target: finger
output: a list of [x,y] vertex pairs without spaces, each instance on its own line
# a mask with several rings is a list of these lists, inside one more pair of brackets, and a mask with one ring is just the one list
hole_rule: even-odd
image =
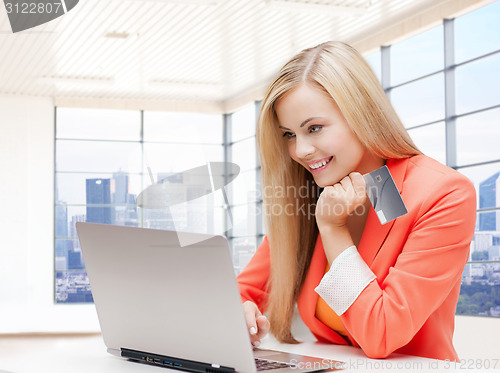
[[354,172],[349,175],[353,186],[353,188],[358,198],[363,198],[363,200],[366,196],[366,182],[364,178],[361,174],[357,172]]
[[343,187],[340,182],[336,184],[335,184],[330,192],[330,196],[335,197],[333,196],[341,195],[345,193],[345,191]]
[[257,325],[257,318],[261,316],[261,312],[258,308],[253,302],[248,301],[243,304],[244,308],[244,312],[248,330],[249,332],[251,342],[254,347],[258,347],[260,344],[260,338],[258,334],[259,329]]
[[256,306],[250,302],[245,302],[244,306],[244,310],[245,318],[247,324],[247,328],[251,336],[257,334],[258,329],[256,321],[256,317],[260,316],[260,312]]
[[256,320],[258,328],[258,336],[259,338],[263,338],[269,332],[270,328],[270,323],[266,316],[262,316],[259,316]]
[[344,191],[349,192],[353,190],[353,185],[349,176],[345,176],[340,182]]
[[328,199],[334,197],[337,193],[335,184],[334,186],[328,186],[324,188],[319,197],[319,199],[323,200]]
[[270,324],[266,316],[260,315],[256,320],[258,328],[258,333],[257,331],[256,339],[252,339],[252,343],[254,347],[259,347],[261,343],[260,339],[264,337],[268,333],[270,328]]
[[323,190],[320,195],[324,195],[322,194],[328,195],[333,191],[335,190],[335,186],[336,184],[333,186],[326,186]]

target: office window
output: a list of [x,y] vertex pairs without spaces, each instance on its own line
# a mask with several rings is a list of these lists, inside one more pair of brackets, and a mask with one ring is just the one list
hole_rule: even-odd
[[114,110],[106,110],[74,109],[59,108],[57,111],[57,129],[56,137],[62,139],[102,140],[109,140],[138,141],[140,134],[140,113]]
[[[226,229],[224,202],[221,193],[201,190],[207,186],[188,179],[181,172],[213,162],[224,161],[222,142],[222,115],[214,115],[92,109],[57,108],[56,115],[55,231],[55,302],[60,303],[93,302],[74,224],[81,221],[163,229],[173,229],[223,233]],[[169,183],[166,187],[173,197],[185,202],[173,206],[154,208],[142,208],[137,206],[137,197],[153,183]],[[192,196],[198,196],[206,193],[202,201],[193,198],[197,203],[190,202]],[[148,169],[154,178],[152,182]]]
[[391,100],[395,109],[406,128],[428,123],[444,119],[445,115],[444,80],[444,75],[441,73],[411,83],[400,86],[391,90]]
[[500,105],[500,53],[456,67],[456,96],[457,114],[463,114],[471,111],[493,106]]
[[247,171],[256,168],[256,141],[255,136],[234,143],[232,147],[232,158],[233,162],[239,165],[241,172]]
[[458,18],[454,22],[456,63],[461,63],[456,69],[456,141],[458,170],[470,178],[476,187],[478,198],[478,205],[476,231],[472,245],[470,258],[462,277],[462,287],[456,314],[491,316],[500,317],[500,193],[500,154],[497,140],[500,136],[500,101],[499,96],[500,72],[500,1],[494,3]]
[[233,263],[238,274],[243,269],[250,260],[254,254],[257,246],[261,243],[255,236],[246,236],[248,237],[232,238],[233,253],[236,254],[233,258]]
[[82,221],[130,225],[138,225],[138,217],[134,199],[141,189],[140,174],[141,168],[129,161],[131,154],[140,153],[140,133],[141,127],[140,112],[130,112],[111,110],[75,109],[58,108],[56,114],[55,202],[55,300],[59,303],[91,302],[92,298],[75,227],[75,222]]
[[496,2],[470,13],[457,18],[454,23],[454,27],[455,53],[456,63],[460,63],[486,54],[498,51],[500,43],[500,2]]
[[500,134],[500,108],[499,108],[459,117],[456,122],[457,142],[457,165],[466,165],[484,162],[500,160],[500,148],[499,144]]
[[408,130],[409,134],[416,145],[423,153],[435,159],[444,164],[446,164],[446,154],[445,149],[446,145],[445,132],[445,122],[439,122],[434,124],[413,128]]
[[[456,314],[491,316],[500,316],[500,193],[500,154],[498,143],[500,136],[500,28],[500,1],[489,5],[420,34],[389,46],[390,77],[385,77],[385,81],[391,81],[391,86],[386,88],[393,104],[417,146],[426,154],[466,175],[475,184],[478,200],[476,229],[470,252],[470,257],[462,276],[462,286]],[[454,91],[445,92],[445,73],[454,84]],[[444,59],[447,50],[450,57],[454,55],[455,61],[449,61],[445,72]],[[444,28],[449,26],[451,31],[445,39]]]
[[232,130],[231,128],[232,136],[231,141],[235,143],[241,140],[248,138],[255,137],[256,131],[256,110],[254,104],[249,104],[243,108],[231,114]]
[[460,297],[457,309],[457,314],[479,315],[486,316],[500,316],[500,200],[498,192],[500,188],[500,162],[480,166],[466,167],[459,170],[471,179],[478,192],[478,209],[475,235],[471,247],[471,254],[462,277],[462,285]]
[[380,81],[381,81],[381,52],[379,48],[378,50],[369,54],[365,56],[364,56],[366,60]]
[[259,170],[257,164],[256,137],[255,139],[257,104],[253,103],[231,114],[230,125],[230,131],[232,135],[229,145],[231,161],[240,166],[240,174],[229,186],[232,199],[233,226],[231,230],[231,245],[236,274],[239,273],[251,258],[262,238],[262,234],[259,222],[262,218],[260,211],[261,199],[257,184],[257,179]]
[[150,112],[148,111],[144,113],[144,142],[150,142],[200,144],[204,143],[209,144],[222,145],[222,128],[223,124],[221,115],[213,115],[194,113],[182,113]]
[[443,32],[443,28],[441,25],[432,29],[392,45],[390,49],[390,57],[391,61],[390,68],[390,82],[392,86],[398,85],[423,76],[444,69]]
[[222,142],[223,124],[221,115],[214,115],[190,113],[175,113],[151,112],[145,111],[144,116],[143,170],[146,170],[143,181],[146,187],[151,184],[149,169],[156,183],[168,183],[168,194],[177,201],[172,204],[168,203],[168,208],[150,209],[142,209],[144,227],[159,229],[170,229],[203,233],[224,233],[224,202],[222,191],[212,192],[211,185],[206,185],[195,176],[183,174],[185,172],[200,167],[205,167],[208,162],[220,162],[224,160]]

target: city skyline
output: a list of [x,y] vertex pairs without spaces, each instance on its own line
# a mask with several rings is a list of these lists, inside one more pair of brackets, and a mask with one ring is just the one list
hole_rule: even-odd
[[[139,218],[136,195],[129,193],[129,178],[127,173],[120,170],[112,174],[112,178],[91,178],[85,179],[85,191],[86,197],[85,214],[68,215],[68,204],[64,201],[56,200],[55,212],[56,216],[55,260],[56,276],[56,301],[70,303],[93,302],[92,296],[75,227],[75,223],[79,221],[108,224],[124,225],[137,227],[141,226],[154,229],[188,230],[192,227],[202,228],[207,233],[213,232],[215,224],[213,215],[214,209],[213,198],[208,197],[203,200],[203,205],[190,203],[173,206],[169,209],[143,209]],[[169,197],[180,199],[178,194],[182,194],[181,199],[187,200],[189,195],[207,194],[211,189],[205,192],[199,190],[207,187],[203,185],[198,185],[192,181],[186,184],[182,177],[171,178],[172,172],[158,173],[158,182],[166,185],[165,191]],[[56,187],[56,198],[59,193]]]

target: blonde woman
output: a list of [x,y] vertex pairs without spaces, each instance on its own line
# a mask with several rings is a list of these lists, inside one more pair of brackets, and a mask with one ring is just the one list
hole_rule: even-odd
[[[320,342],[359,346],[369,358],[383,358],[394,352],[433,358],[454,360],[458,358],[452,343],[455,311],[461,282],[461,275],[468,258],[475,225],[476,193],[470,181],[459,173],[422,154],[413,143],[369,66],[358,52],[344,43],[329,42],[301,52],[283,66],[269,87],[263,100],[257,126],[257,138],[262,169],[262,178],[267,234],[253,258],[237,278],[252,342],[256,347],[269,329],[280,342],[297,343],[291,332],[292,315],[296,304],[303,321]],[[388,166],[409,212],[382,226],[367,197],[363,175],[384,165]],[[323,188],[318,198],[317,186]]]

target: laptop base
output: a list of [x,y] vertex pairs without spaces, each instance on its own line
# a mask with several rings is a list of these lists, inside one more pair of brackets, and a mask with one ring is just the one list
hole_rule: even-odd
[[121,356],[127,358],[144,363],[166,367],[172,369],[177,369],[187,371],[205,373],[235,373],[235,369],[228,367],[220,366],[213,364],[208,364],[187,360],[161,355],[153,354],[129,349],[121,348]]

